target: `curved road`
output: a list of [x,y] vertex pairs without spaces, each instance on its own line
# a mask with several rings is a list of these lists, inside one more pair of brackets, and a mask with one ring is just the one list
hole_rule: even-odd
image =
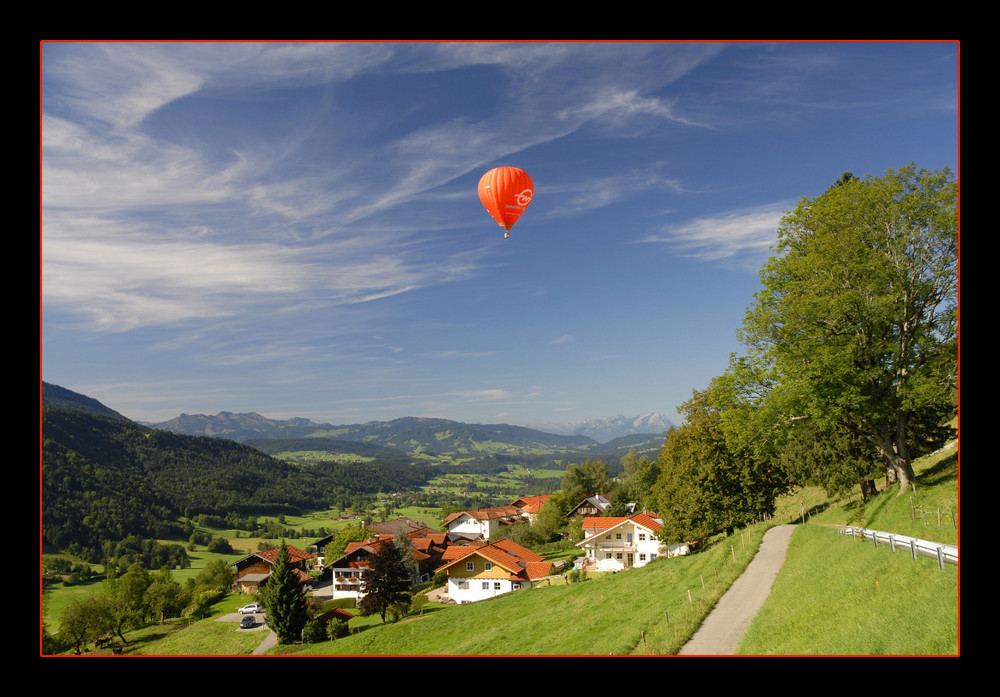
[[769,530],[764,536],[759,550],[744,572],[723,596],[688,643],[683,646],[678,655],[733,655],[740,639],[769,594],[774,581],[784,562],[789,541],[795,525],[780,525]]

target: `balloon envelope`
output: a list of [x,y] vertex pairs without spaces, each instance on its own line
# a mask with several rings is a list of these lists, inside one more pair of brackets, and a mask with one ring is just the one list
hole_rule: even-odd
[[533,181],[527,173],[517,167],[497,167],[485,173],[479,181],[478,190],[480,199],[486,209],[502,228],[509,231],[530,203],[533,196]]

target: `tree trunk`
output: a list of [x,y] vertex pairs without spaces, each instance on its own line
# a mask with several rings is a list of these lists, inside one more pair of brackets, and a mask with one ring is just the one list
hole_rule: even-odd
[[861,481],[861,490],[862,502],[867,502],[872,495],[878,491],[874,480],[872,479]]
[[915,480],[915,475],[905,447],[905,431],[901,428],[897,428],[897,438],[892,438],[887,434],[876,440],[886,471],[886,482],[887,488],[893,484],[898,484],[900,495],[908,489]]

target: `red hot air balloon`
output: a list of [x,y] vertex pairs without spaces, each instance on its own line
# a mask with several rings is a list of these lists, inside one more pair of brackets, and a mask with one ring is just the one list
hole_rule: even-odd
[[481,178],[478,185],[478,191],[480,199],[487,211],[505,231],[505,238],[509,237],[509,230],[518,220],[532,200],[534,187],[531,177],[521,169],[514,167],[499,167],[486,172]]

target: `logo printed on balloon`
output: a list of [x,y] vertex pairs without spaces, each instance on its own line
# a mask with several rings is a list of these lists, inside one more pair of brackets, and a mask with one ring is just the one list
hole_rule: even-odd
[[492,169],[481,176],[478,186],[479,198],[486,210],[505,231],[505,237],[509,237],[509,231],[532,201],[534,185],[530,176],[520,168],[504,166]]

